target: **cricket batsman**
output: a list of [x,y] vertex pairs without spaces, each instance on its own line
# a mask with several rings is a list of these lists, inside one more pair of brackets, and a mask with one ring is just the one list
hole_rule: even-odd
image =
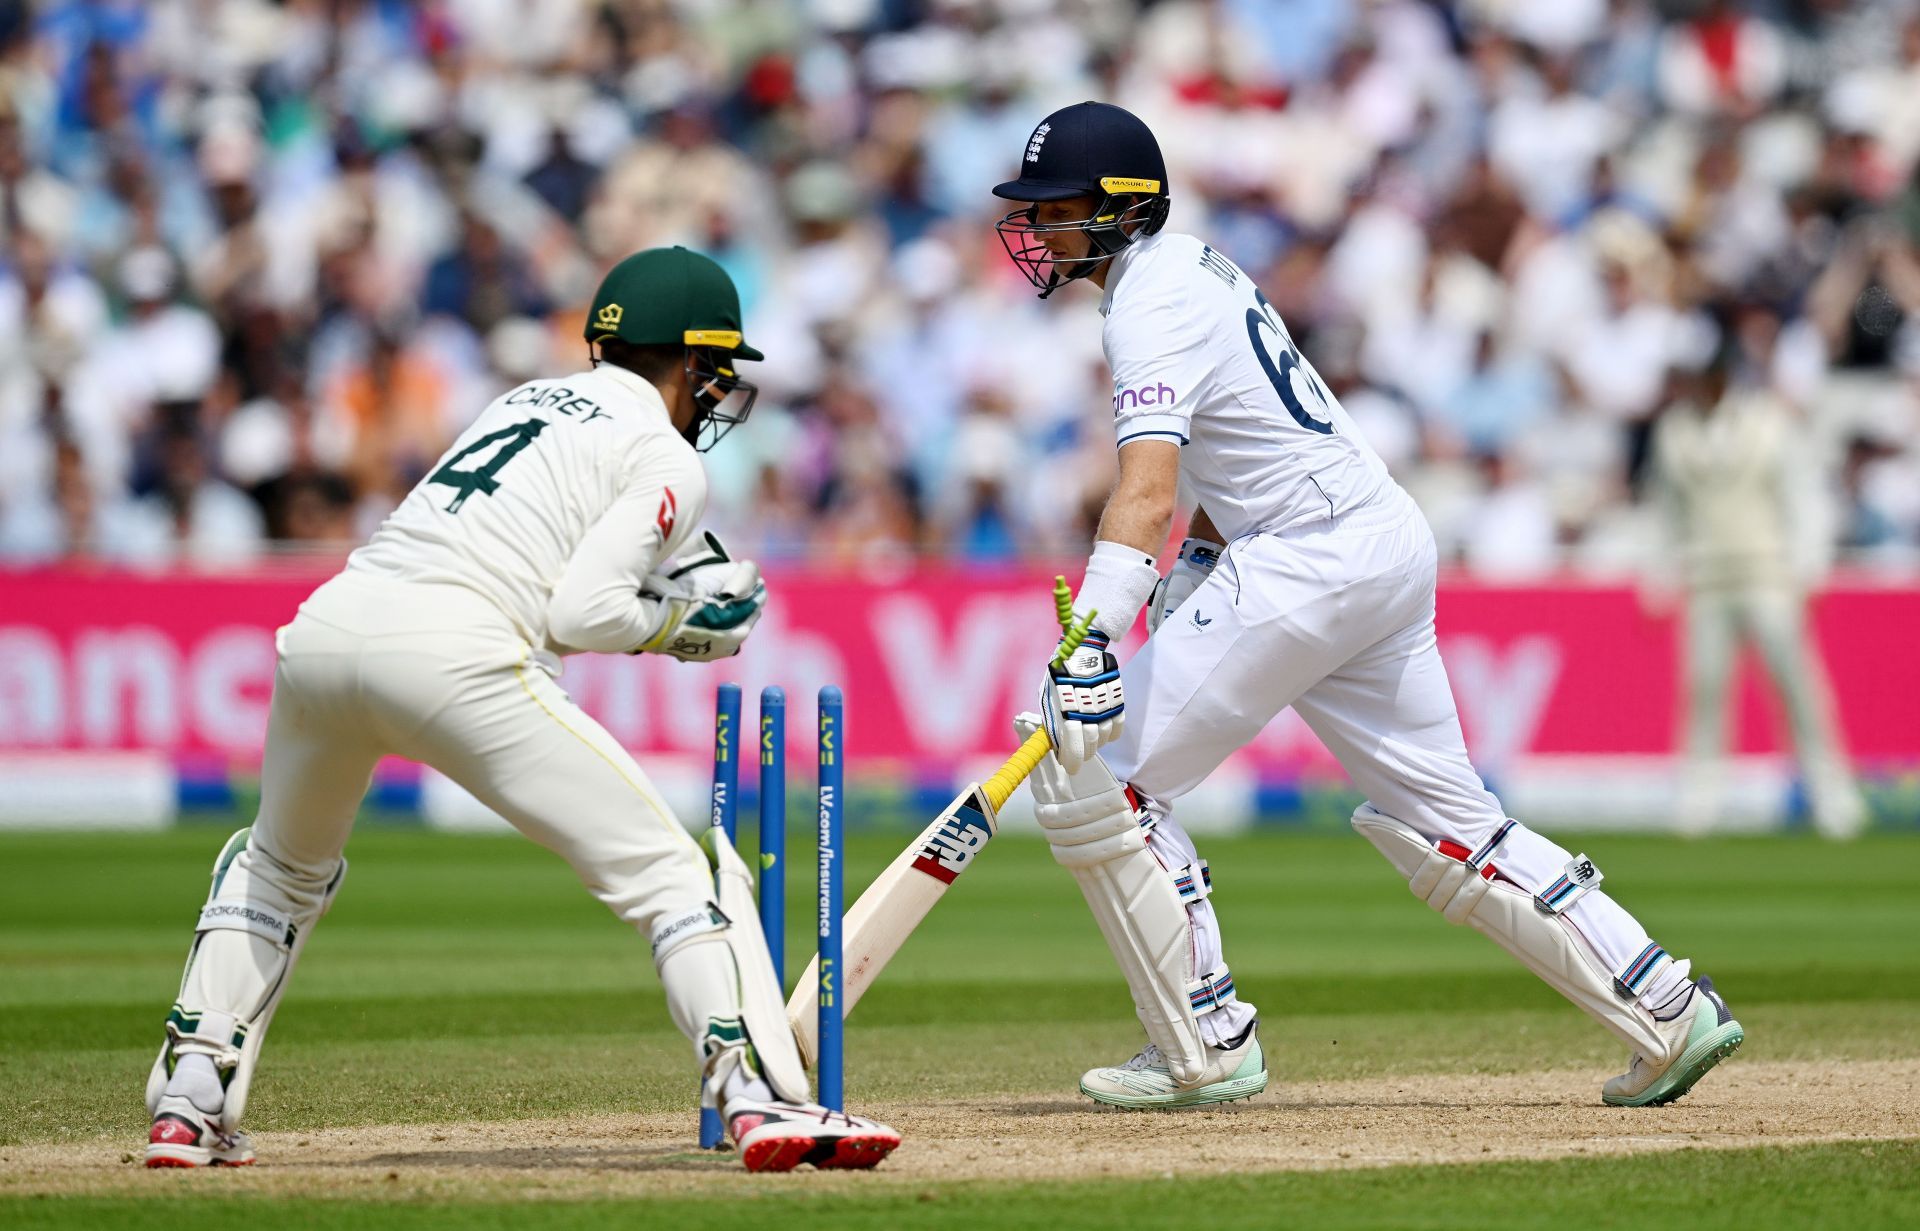
[[[1239,997],[1226,961],[1207,865],[1175,820],[1175,803],[1291,705],[1368,796],[1351,821],[1433,909],[1488,936],[1628,1046],[1630,1066],[1603,1086],[1604,1102],[1635,1107],[1677,1099],[1744,1039],[1743,1030],[1707,977],[1695,977],[1606,893],[1599,868],[1507,816],[1471,766],[1434,634],[1436,549],[1429,526],[1304,357],[1263,292],[1229,258],[1192,236],[1166,232],[1170,186],[1156,138],[1138,118],[1115,106],[1089,101],[1053,112],[1030,135],[1017,177],[992,191],[1020,205],[997,224],[1008,253],[1044,297],[1080,278],[1100,288],[1120,470],[1073,606],[1095,632],[1043,681],[1040,714],[1021,721],[1021,737],[1043,722],[1055,750],[1033,773],[1037,815],[1059,861],[1072,871],[1127,981],[1149,1043],[1129,1062],[1086,1072],[1080,1090],[1097,1101],[1128,1107],[1182,1107],[1251,1097],[1269,1081],[1253,1005]],[[1169,576],[1158,576],[1154,556],[1167,540],[1182,477],[1199,503]],[[1122,670],[1110,649],[1145,607],[1150,637]]]
[[715,535],[694,536],[708,496],[700,455],[748,415],[757,392],[735,364],[764,357],[743,341],[736,288],[711,259],[677,246],[640,252],[615,265],[598,288],[586,320],[590,370],[524,384],[491,403],[338,576],[321,585],[280,632],[258,817],[221,851],[148,1089],[148,1167],[248,1164],[255,1155],[240,1125],[265,1034],[302,950],[345,878],[344,846],[377,759],[394,754],[433,766],[572,866],[591,893],[648,939],[674,1024],[690,1039],[709,1091],[748,1170],[873,1167],[900,1143],[890,1127],[814,1105],[758,925],[748,869],[718,828],[693,841],[629,754],[555,683],[565,654],[657,652],[697,663],[736,654],[763,611],[767,592],[753,563],[731,559]]

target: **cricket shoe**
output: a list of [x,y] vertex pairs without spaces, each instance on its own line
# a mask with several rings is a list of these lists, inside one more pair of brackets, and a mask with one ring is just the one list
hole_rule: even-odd
[[1603,1087],[1603,1101],[1610,1105],[1634,1107],[1667,1104],[1686,1094],[1705,1074],[1742,1044],[1745,1032],[1707,976],[1696,979],[1689,1001],[1673,1019],[1656,1026],[1666,1045],[1666,1062],[1635,1053],[1627,1072],[1609,1079]]
[[227,1132],[218,1126],[188,1098],[177,1095],[164,1095],[160,1099],[152,1121],[144,1164],[149,1168],[185,1168],[205,1166],[244,1166],[254,1164],[255,1156],[248,1134],[239,1131]]
[[818,1169],[869,1169],[876,1166],[901,1144],[901,1135],[894,1129],[866,1118],[833,1111],[819,1105],[771,1101],[734,1100],[727,1105],[728,1127],[747,1170],[755,1172],[785,1172],[807,1163]]
[[1269,1079],[1255,1023],[1234,1046],[1206,1048],[1208,1063],[1197,1081],[1183,1085],[1176,1083],[1164,1054],[1152,1043],[1123,1066],[1091,1069],[1081,1078],[1080,1091],[1097,1102],[1130,1109],[1178,1108],[1222,1103],[1251,1098],[1265,1090]]

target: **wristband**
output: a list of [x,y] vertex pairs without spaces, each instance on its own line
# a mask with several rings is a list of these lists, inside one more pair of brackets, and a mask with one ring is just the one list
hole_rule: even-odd
[[1151,596],[1160,577],[1152,559],[1136,549],[1113,541],[1101,540],[1096,543],[1088,562],[1082,584],[1075,600],[1076,612],[1095,611],[1094,628],[1116,642],[1126,634]]

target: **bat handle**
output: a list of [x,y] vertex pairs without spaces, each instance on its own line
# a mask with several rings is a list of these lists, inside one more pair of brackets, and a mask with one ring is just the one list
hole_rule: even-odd
[[1054,591],[1057,618],[1062,634],[1062,640],[1051,663],[1056,669],[1078,650],[1092,630],[1093,622],[1098,613],[1097,609],[1090,610],[1082,617],[1076,619],[1072,609],[1072,593],[1063,576],[1056,576]]
[[1034,731],[1008,761],[985,782],[983,788],[991,805],[997,812],[1052,747],[1047,731],[1043,728]]

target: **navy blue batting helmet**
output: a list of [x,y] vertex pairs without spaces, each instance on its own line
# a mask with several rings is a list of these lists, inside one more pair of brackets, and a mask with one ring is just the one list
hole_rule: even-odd
[[[1045,298],[1062,283],[1086,276],[1141,235],[1152,234],[1164,226],[1170,204],[1164,158],[1150,129],[1136,115],[1111,104],[1089,101],[1055,111],[1036,127],[1025,146],[1020,177],[995,186],[994,195],[1014,201],[1036,203],[1088,196],[1096,202],[1091,217],[1067,223],[1038,224],[1032,204],[1004,216],[996,227],[1011,257]],[[1092,242],[1087,257],[1059,259],[1051,254],[1040,237],[1067,231],[1084,231]]]

